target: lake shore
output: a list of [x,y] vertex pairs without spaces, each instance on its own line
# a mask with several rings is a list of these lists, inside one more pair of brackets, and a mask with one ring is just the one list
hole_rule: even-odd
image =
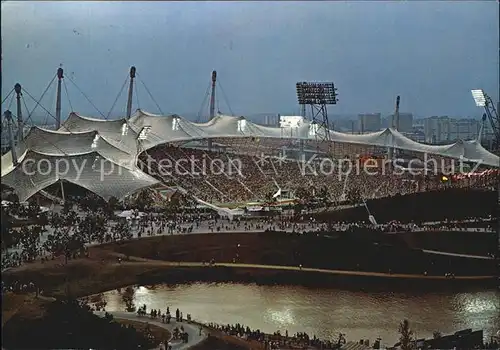
[[[65,265],[63,257],[43,262],[38,261],[2,272],[3,282],[19,281],[23,283],[32,282],[42,290],[43,298],[35,298],[32,294],[18,295],[4,299],[2,306],[2,315],[3,325],[12,316],[19,313],[29,316],[38,316],[46,303],[53,299],[46,298],[61,298],[68,295],[78,298],[132,285],[143,285],[161,283],[187,283],[199,281],[206,282],[235,282],[269,284],[294,284],[318,286],[363,284],[403,286],[414,285],[420,287],[427,284],[434,286],[439,284],[447,286],[468,285],[475,283],[483,284],[492,282],[491,276],[458,276],[452,279],[441,276],[433,276],[319,269],[305,267],[230,263],[217,263],[213,266],[200,262],[173,262],[148,259],[141,256],[146,256],[150,247],[157,245],[159,241],[165,241],[165,237],[154,237],[125,242],[89,247],[89,257],[71,260]],[[130,249],[124,255],[123,249]],[[178,241],[179,237],[172,238]]]

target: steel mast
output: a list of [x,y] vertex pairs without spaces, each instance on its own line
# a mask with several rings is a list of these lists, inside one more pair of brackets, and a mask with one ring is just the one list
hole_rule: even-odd
[[137,67],[133,66],[130,69],[130,77],[128,93],[127,108],[126,114],[127,120],[130,119],[132,110],[133,91],[134,81],[136,74],[136,68]]

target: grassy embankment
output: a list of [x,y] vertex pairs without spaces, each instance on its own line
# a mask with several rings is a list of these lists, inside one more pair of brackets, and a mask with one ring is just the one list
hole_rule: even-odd
[[[238,249],[242,260],[248,263],[274,265],[286,264],[287,255],[280,255],[284,250],[283,245],[292,239],[280,234],[273,238],[270,234],[228,233],[220,234],[151,237],[120,243],[113,243],[89,248],[90,257],[69,261],[66,265],[63,258],[48,261],[43,263],[39,261],[6,271],[2,275],[4,281],[21,281],[25,283],[33,282],[43,290],[44,298],[35,298],[33,294],[15,295],[8,293],[3,295],[2,312],[2,324],[4,324],[15,314],[39,317],[43,315],[44,304],[51,301],[45,297],[59,298],[69,294],[74,297],[81,297],[136,284],[159,283],[164,282],[179,283],[190,279],[195,280],[200,277],[213,278],[225,278],[229,280],[234,277],[254,279],[265,275],[276,283],[279,274],[286,275],[288,280],[302,281],[318,280],[317,275],[307,278],[314,272],[300,271],[278,271],[247,266],[218,267],[211,269],[194,264],[182,266],[164,261],[151,259],[163,259],[169,261],[208,261],[213,256],[218,261],[229,261]],[[390,276],[375,276],[374,278],[386,277],[386,280],[397,280],[396,275]],[[426,277],[414,276],[417,283]],[[330,277],[323,273],[321,279],[325,280]],[[216,337],[224,343],[222,335]],[[366,277],[359,277],[366,284]],[[215,342],[213,338],[206,342]],[[446,284],[453,283],[447,279]],[[401,279],[405,284],[409,281]]]
[[[2,294],[2,328],[15,314],[28,318],[34,318],[43,317],[45,306],[55,299],[53,297],[62,297],[69,291],[75,298],[102,292],[137,283],[137,276],[160,269],[165,269],[165,265],[160,262],[147,261],[137,257],[129,257],[129,261],[118,263],[116,258],[123,255],[108,250],[92,247],[90,251],[90,258],[70,261],[65,265],[61,258],[43,263],[37,262],[8,271],[4,274],[8,279],[34,282],[38,285],[42,285],[46,295],[51,295],[52,297],[40,296],[36,298],[34,293],[17,294],[8,292]],[[230,349],[260,349],[256,344],[251,344],[244,341],[209,330],[211,336],[193,348],[197,350]],[[149,324],[149,327],[157,345],[161,341],[170,339],[170,333],[166,329]],[[145,322],[117,319],[115,321],[132,326],[140,332],[145,332]]]
[[166,329],[155,325],[149,324],[145,322],[128,320],[126,319],[114,318],[115,321],[123,325],[135,328],[139,332],[145,334],[143,335],[151,334],[153,338],[153,342],[157,347],[162,342],[168,341],[171,337],[170,332]]

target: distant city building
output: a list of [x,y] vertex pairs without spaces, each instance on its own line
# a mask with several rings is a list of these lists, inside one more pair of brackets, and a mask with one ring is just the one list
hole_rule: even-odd
[[379,113],[370,113],[368,114],[359,114],[358,117],[358,130],[363,133],[366,132],[372,132],[379,131],[381,128],[381,114]]
[[[402,132],[403,133],[411,133],[413,130],[413,114],[411,113],[399,113],[399,126],[398,131]],[[397,126],[397,122],[398,121],[394,120],[394,115],[390,115],[389,120],[389,127],[393,127],[396,128]]]
[[414,141],[421,143],[425,143],[425,135],[423,131],[419,130],[415,130],[415,131],[408,133],[403,133],[403,135],[409,138]]
[[[459,139],[464,140],[469,140],[477,138],[482,123],[480,120],[472,119],[461,119],[451,118],[447,116],[434,116],[424,119],[424,124],[425,142],[434,144],[439,143],[452,142]],[[483,138],[488,138],[488,125],[485,125],[485,129],[483,133]]]

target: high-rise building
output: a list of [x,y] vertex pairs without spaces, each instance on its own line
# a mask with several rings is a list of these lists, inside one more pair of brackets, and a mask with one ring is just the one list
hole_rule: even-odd
[[[409,133],[413,131],[413,114],[411,113],[399,113],[399,126],[398,131],[404,133]],[[392,127],[396,128],[397,126],[397,122],[394,118],[394,115],[390,115],[388,119],[389,119],[389,126]]]
[[481,121],[474,119],[468,119],[464,118],[460,119],[451,118],[447,116],[434,116],[424,119],[424,125],[425,141],[428,143],[438,143],[453,142],[460,139],[463,140],[469,140],[474,139],[478,136],[481,125]]
[[363,133],[366,132],[372,132],[379,131],[381,128],[381,114],[379,113],[367,113],[365,114],[359,114],[358,117],[358,130]]

